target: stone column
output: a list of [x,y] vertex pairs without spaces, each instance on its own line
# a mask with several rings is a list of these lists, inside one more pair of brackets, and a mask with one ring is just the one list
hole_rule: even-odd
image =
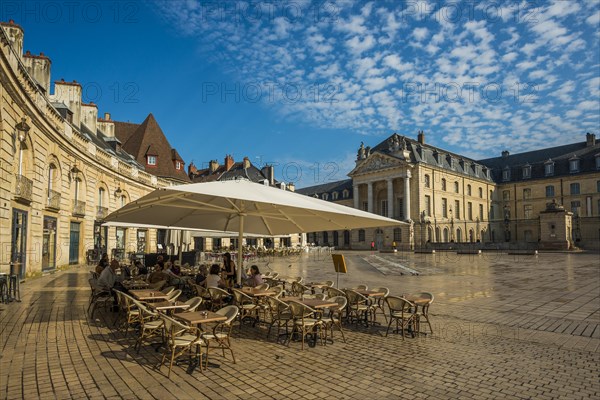
[[393,180],[394,179],[391,178],[387,179],[387,192],[388,212],[388,218],[393,218],[394,216],[394,204],[393,199],[394,201],[393,190]]
[[410,171],[407,170],[405,174],[404,181],[404,216],[407,221],[411,220],[410,215],[410,181],[411,175]]
[[367,198],[368,204],[368,212],[373,213],[373,182],[368,182],[368,200]]
[[359,209],[360,208],[359,195],[359,188],[358,184],[354,184],[353,187],[353,193],[354,207],[355,209]]

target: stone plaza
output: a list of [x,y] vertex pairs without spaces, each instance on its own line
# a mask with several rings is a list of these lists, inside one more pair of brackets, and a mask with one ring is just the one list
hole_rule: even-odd
[[[0,305],[0,399],[165,399],[172,398],[183,399],[389,399],[412,398],[451,399],[463,398],[484,399],[567,399],[598,398],[600,394],[600,259],[597,253],[544,253],[534,256],[490,252],[477,255],[458,255],[453,252],[439,252],[435,254],[349,252],[344,252],[349,273],[339,275],[339,288],[367,284],[371,287],[387,286],[396,295],[427,291],[436,295],[430,311],[434,334],[403,338],[397,334],[385,335],[386,324],[380,314],[377,320],[383,324],[369,327],[344,324],[346,344],[336,331],[333,343],[300,349],[300,343],[292,341],[288,347],[266,336],[266,327],[234,324],[232,341],[237,363],[217,351],[211,352],[209,369],[188,374],[185,365],[174,365],[170,380],[167,376],[168,367],[156,368],[162,354],[146,344],[138,354],[133,348],[135,334],[115,330],[112,326],[116,314],[100,308],[91,321],[86,311],[90,292],[88,281],[90,267],[80,266],[27,281],[21,285],[22,301]],[[255,260],[263,272],[271,270],[286,276],[303,276],[306,281],[337,280],[328,252],[310,252],[294,258],[286,257]]]

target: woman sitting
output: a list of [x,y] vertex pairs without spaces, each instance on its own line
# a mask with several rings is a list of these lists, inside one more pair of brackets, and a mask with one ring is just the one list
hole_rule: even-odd
[[210,288],[208,287],[213,287],[226,288],[226,282],[221,278],[220,274],[221,268],[219,264],[213,264],[210,269],[210,273],[204,282],[205,287]]
[[250,277],[245,281],[246,285],[251,287],[255,287],[264,283],[261,274],[257,265],[252,265],[250,268]]

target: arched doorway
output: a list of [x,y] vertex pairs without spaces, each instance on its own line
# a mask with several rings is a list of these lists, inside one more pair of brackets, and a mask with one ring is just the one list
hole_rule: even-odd
[[457,228],[456,233],[456,242],[458,243],[462,242],[462,232],[460,228]]
[[448,228],[444,228],[443,233],[443,242],[446,243],[449,241],[449,232]]
[[470,229],[469,232],[469,242],[471,242],[471,243],[475,242],[474,232],[473,229]]
[[436,227],[435,230],[435,240],[436,242],[440,242],[441,240],[440,228],[438,227]]

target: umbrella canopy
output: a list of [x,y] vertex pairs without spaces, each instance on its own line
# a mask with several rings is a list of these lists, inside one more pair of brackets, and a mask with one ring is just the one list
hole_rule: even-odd
[[238,284],[241,279],[242,257],[242,240],[244,231],[265,235],[279,235],[293,233],[380,227],[402,225],[402,222],[352,208],[299,194],[243,180],[235,180],[181,185],[158,189],[112,213],[105,218],[106,222],[122,222],[136,224],[149,224],[187,229],[206,229],[220,231],[237,231],[239,235],[238,246]]

